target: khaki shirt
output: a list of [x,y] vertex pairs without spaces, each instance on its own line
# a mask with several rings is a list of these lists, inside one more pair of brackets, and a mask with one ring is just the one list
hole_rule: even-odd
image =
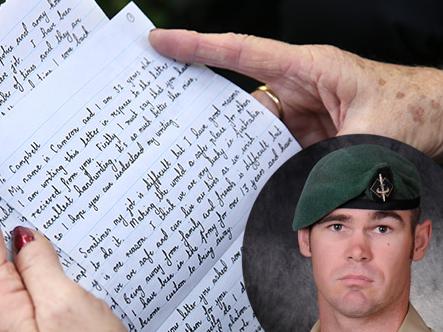
[[[427,327],[425,323],[411,304],[410,303],[408,312],[398,332],[432,332],[432,330]],[[320,324],[318,320],[310,331],[313,332],[320,332]]]

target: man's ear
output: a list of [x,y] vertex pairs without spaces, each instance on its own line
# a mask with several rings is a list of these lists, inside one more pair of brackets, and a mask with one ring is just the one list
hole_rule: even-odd
[[305,228],[298,230],[298,239],[299,249],[301,254],[306,257],[311,257],[310,238],[310,229],[308,228]]
[[429,245],[431,237],[432,231],[432,221],[428,219],[423,222],[416,225],[414,236],[414,246],[412,258],[415,261],[421,260],[424,256]]

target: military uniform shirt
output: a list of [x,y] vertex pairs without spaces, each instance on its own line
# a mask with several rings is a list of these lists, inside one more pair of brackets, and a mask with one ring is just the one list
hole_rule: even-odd
[[[412,305],[409,305],[409,309],[407,314],[398,332],[432,332],[432,329],[428,328],[423,320],[417,312]],[[320,332],[320,324],[318,320],[310,331],[313,332]]]

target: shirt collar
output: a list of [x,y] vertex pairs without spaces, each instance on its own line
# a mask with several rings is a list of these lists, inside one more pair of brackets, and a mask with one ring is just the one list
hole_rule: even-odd
[[[432,332],[432,330],[428,327],[415,309],[410,303],[408,312],[398,332]],[[320,332],[320,323],[318,320],[312,328],[310,332]]]

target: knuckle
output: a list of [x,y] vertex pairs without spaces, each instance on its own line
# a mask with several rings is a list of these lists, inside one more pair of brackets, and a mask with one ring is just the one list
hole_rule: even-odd
[[345,52],[335,46],[331,45],[306,45],[306,50],[310,55],[313,62],[335,61],[339,60],[340,61],[345,57]]

